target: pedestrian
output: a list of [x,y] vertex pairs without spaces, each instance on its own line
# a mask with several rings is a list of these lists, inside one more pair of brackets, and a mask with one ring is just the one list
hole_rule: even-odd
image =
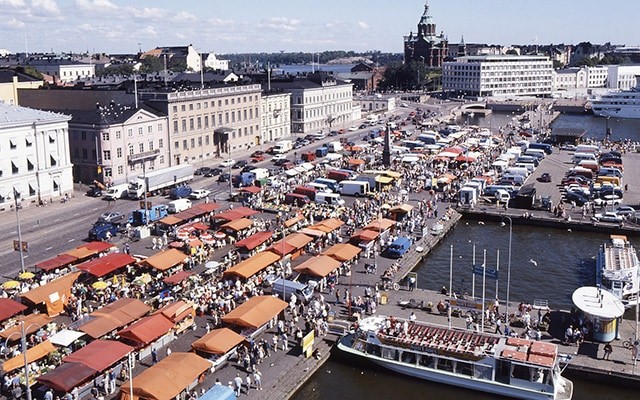
[[495,323],[496,326],[495,333],[498,334],[502,335],[501,324],[501,320],[502,319],[498,318]]
[[336,299],[336,303],[339,304],[340,302],[340,289],[338,288],[336,288],[335,293]]
[[154,347],[151,352],[152,358],[152,363],[155,364],[158,362],[158,358],[157,351]]
[[261,372],[256,368],[254,371],[253,378],[255,383],[256,389],[257,390],[264,390],[262,389],[261,380]]
[[243,383],[242,379],[239,375],[239,373],[237,373],[235,378],[234,379],[235,389],[236,397],[238,397],[240,396]]
[[166,353],[167,357],[171,355],[172,351],[170,347],[167,347]]
[[248,394],[251,387],[251,374],[247,374],[246,379],[247,394]]
[[154,249],[155,250],[157,246],[157,241],[155,237],[153,237],[152,240],[152,249]]
[[610,343],[606,343],[604,347],[604,355],[603,359],[608,360],[609,360],[613,350],[611,345]]

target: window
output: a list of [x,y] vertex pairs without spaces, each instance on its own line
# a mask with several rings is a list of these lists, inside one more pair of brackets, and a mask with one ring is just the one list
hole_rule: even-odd
[[191,138],[190,140],[191,144],[191,148],[195,148],[195,138]]
[[177,121],[173,121],[173,131],[174,133],[178,133],[178,121],[176,120]]
[[201,103],[196,103],[196,109],[199,110],[201,109]]
[[55,133],[49,133],[49,142],[50,144],[55,143]]
[[175,149],[179,149],[180,145],[179,147],[179,141],[175,141],[174,146]]
[[229,122],[229,112],[225,112],[225,124],[228,124]]
[[222,107],[222,100],[218,100],[218,107]]
[[112,177],[112,168],[104,168],[104,176],[107,177]]
[[147,131],[148,133],[152,133],[152,125],[150,125],[147,127]]
[[187,105],[183,104],[181,106],[181,111],[184,112],[186,111],[186,106]]
[[247,111],[245,108],[243,111],[243,119],[246,120],[247,120]]
[[158,140],[158,148],[163,148],[163,139],[161,138],[159,139]]
[[88,155],[87,150],[88,149],[84,148],[82,150],[82,159],[84,160],[88,159]]
[[142,153],[144,152],[144,143],[139,143],[139,152]]
[[117,157],[118,158],[122,158],[122,153],[123,155],[122,149],[123,148],[119,147],[116,149]]
[[157,130],[158,132],[162,132],[163,130],[163,125],[164,124],[160,123],[157,126]]
[[159,162],[160,164],[164,164],[164,156],[162,155],[160,156],[159,157]]
[[221,112],[219,115],[218,113],[218,125],[222,125],[223,123],[223,116]]
[[121,140],[122,136],[121,133],[122,132],[118,130],[117,132],[116,130],[116,140]]
[[189,130],[192,131],[194,130],[194,118],[190,118],[189,121]]
[[209,119],[208,115],[206,116],[204,116],[204,127],[205,129],[209,127]]
[[50,165],[53,167],[57,165],[57,162],[56,158],[52,155],[50,155]]
[[16,149],[17,147],[17,141],[14,139],[10,139],[10,149]]
[[118,175],[122,175],[124,172],[124,167],[121,165],[120,165],[117,167]]
[[110,150],[104,150],[103,153],[103,161],[111,160],[111,154]]
[[102,132],[102,140],[105,141],[109,141],[110,137],[109,132]]
[[173,108],[173,113],[177,113],[178,111],[178,109],[177,105],[174,105]]
[[81,140],[86,140],[86,133],[85,131],[81,131]]
[[202,129],[202,121],[201,117],[197,117],[197,129]]
[[34,168],[34,164],[30,161],[32,160],[27,159],[27,170],[29,171],[33,171],[35,167]]
[[149,150],[152,151],[154,150],[154,143],[153,141],[149,141]]
[[133,156],[134,154],[134,148],[133,144],[129,144],[128,147],[128,152],[130,156]]
[[198,137],[198,147],[202,147],[202,137]]
[[19,173],[19,169],[14,161],[11,161],[12,169],[12,174],[15,175]]
[[186,132],[187,123],[186,119],[182,119],[181,123],[182,127],[182,132]]
[[205,144],[207,147],[210,143],[210,139],[209,135],[206,135],[205,138]]
[[143,135],[143,127],[139,127],[138,130],[138,135],[141,136]]
[[133,130],[134,129],[130,128],[128,130],[128,136],[130,139],[133,135]]
[[75,147],[74,147],[73,151],[74,155],[73,157],[77,159],[78,158],[79,158],[80,151],[79,153],[79,148]]
[[183,141],[183,149],[185,150],[189,149],[188,148],[187,140],[185,138]]
[[190,104],[189,105],[189,110],[192,111],[193,111],[194,108],[192,103]]

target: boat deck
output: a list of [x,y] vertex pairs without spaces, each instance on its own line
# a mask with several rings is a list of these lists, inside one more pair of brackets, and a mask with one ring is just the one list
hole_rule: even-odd
[[624,277],[622,275],[637,271],[638,266],[638,259],[635,249],[624,239],[612,237],[612,242],[605,243],[602,250],[604,259],[601,266],[603,275],[609,278],[620,279]]

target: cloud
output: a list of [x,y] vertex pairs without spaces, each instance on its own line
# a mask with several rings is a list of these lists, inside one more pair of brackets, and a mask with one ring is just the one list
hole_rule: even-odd
[[369,27],[370,26],[366,23],[362,21],[358,21],[357,24],[357,26],[361,29],[368,29]]
[[158,35],[157,31],[156,30],[153,26],[146,26],[146,27],[139,31],[139,33],[145,36],[157,37]]
[[104,11],[117,10],[118,6],[108,0],[75,0],[74,2],[76,6],[82,10],[86,11],[97,12]]
[[26,6],[24,0],[0,0],[0,5],[4,6],[5,5],[10,6],[15,8],[24,7]]
[[60,10],[55,0],[32,0],[32,4],[33,8],[40,10],[46,13],[55,14],[59,14]]
[[300,23],[302,21],[295,19],[291,19],[284,17],[272,17],[262,21],[259,25],[259,27],[277,30],[295,31]]
[[185,22],[189,22],[196,21],[197,17],[194,15],[188,12],[184,11],[181,11],[173,17],[175,21]]
[[156,8],[146,7],[142,8],[132,7],[127,7],[126,12],[135,18],[153,20],[159,20],[167,18],[170,14],[168,10],[160,8]]
[[6,25],[12,28],[16,29],[20,29],[25,27],[25,23],[21,21],[16,19],[17,18],[12,18],[12,19],[6,22]]
[[216,26],[227,26],[236,24],[237,23],[233,20],[227,20],[219,18],[212,18],[205,21],[209,24]]

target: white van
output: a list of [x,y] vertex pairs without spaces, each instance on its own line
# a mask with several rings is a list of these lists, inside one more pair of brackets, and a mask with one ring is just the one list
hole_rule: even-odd
[[317,192],[315,200],[317,204],[323,204],[336,205],[341,206],[345,204],[345,202],[339,194],[328,192]]
[[539,159],[540,160],[544,159],[546,157],[546,153],[542,149],[538,149],[528,148],[524,153],[525,156],[533,156]]
[[128,183],[123,183],[125,184],[121,184],[109,187],[103,194],[103,198],[109,201],[114,201],[118,199],[126,198],[128,194]]
[[575,153],[590,153],[595,155],[599,154],[600,150],[599,146],[595,145],[587,145],[581,144],[576,147]]
[[346,195],[350,195],[358,197],[361,196],[366,196],[370,191],[370,186],[368,181],[362,181],[344,180],[339,183],[339,193]]
[[520,175],[507,174],[507,175],[502,176],[500,180],[500,184],[504,184],[518,186],[522,186],[524,183],[525,179],[526,178]]
[[586,160],[594,161],[598,162],[596,156],[592,153],[575,153],[573,156],[572,160],[574,164],[577,164],[581,161]]
[[524,178],[528,177],[530,173],[528,169],[529,168],[523,167],[513,166],[515,167],[510,167],[505,170],[505,174],[518,175],[523,176]]
[[519,168],[526,168],[529,174],[530,174],[534,171],[536,167],[535,166],[533,163],[525,162],[516,162],[516,163],[514,166],[514,167]]
[[186,198],[182,198],[180,199],[174,200],[170,202],[169,203],[168,208],[168,212],[171,213],[178,213],[186,210],[192,207],[192,201]]
[[306,186],[315,188],[318,193],[325,192],[332,193],[332,191],[326,184],[314,182],[310,182],[306,184]]

